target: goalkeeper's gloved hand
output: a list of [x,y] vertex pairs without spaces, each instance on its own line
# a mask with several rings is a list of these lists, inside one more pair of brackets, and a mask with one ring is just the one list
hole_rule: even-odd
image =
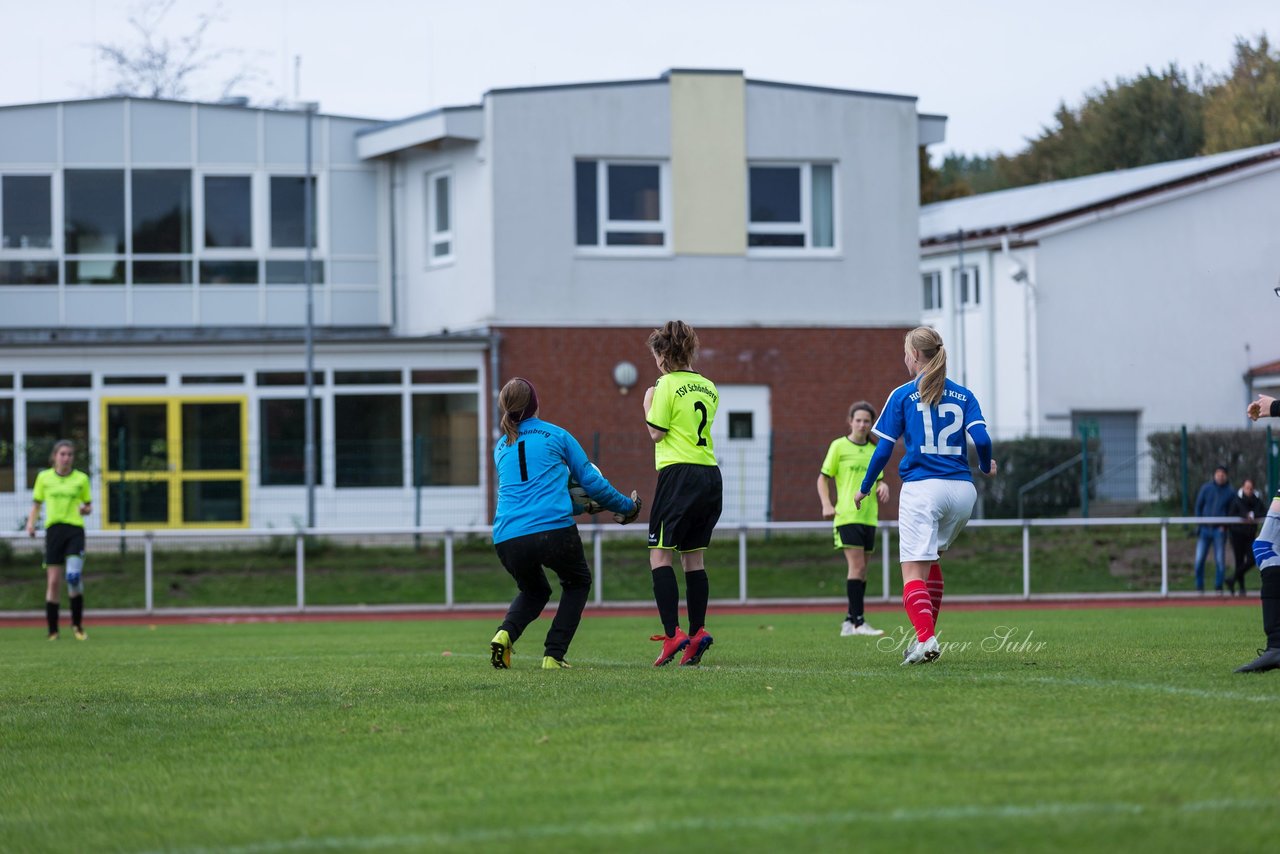
[[625,525],[635,521],[641,511],[642,505],[642,501],[639,497],[637,491],[633,490],[630,497],[634,504],[632,511],[626,514],[618,513],[614,513],[614,519],[618,524]]

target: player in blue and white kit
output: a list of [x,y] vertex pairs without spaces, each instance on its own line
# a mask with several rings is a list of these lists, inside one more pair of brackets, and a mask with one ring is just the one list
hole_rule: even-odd
[[858,506],[866,498],[901,437],[906,451],[898,467],[902,485],[899,506],[899,531],[904,606],[916,632],[916,640],[907,647],[903,664],[931,663],[941,652],[934,632],[944,590],[940,558],[968,522],[977,497],[968,462],[966,437],[974,442],[982,474],[995,476],[997,465],[991,457],[992,445],[978,401],[970,390],[946,378],[946,355],[940,335],[930,327],[918,327],[906,335],[904,364],[914,379],[891,392],[872,431],[886,441],[878,443],[854,503]]
[[503,434],[494,451],[498,490],[492,537],[497,555],[520,589],[491,644],[491,663],[497,669],[509,668],[513,646],[529,624],[539,616],[552,594],[543,567],[551,568],[560,578],[562,589],[560,603],[545,640],[543,669],[566,668],[565,655],[579,624],[592,582],[576,523],[568,483],[570,475],[601,507],[614,511],[614,519],[623,525],[635,520],[642,505],[634,490],[629,498],[619,493],[589,461],[579,442],[564,429],[538,418],[539,400],[531,382],[518,377],[507,382],[498,396]]

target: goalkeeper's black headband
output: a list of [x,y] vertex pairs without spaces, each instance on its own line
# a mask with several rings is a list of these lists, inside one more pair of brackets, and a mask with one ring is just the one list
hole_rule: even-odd
[[539,408],[539,402],[537,393],[533,384],[527,379],[520,377],[515,377],[526,385],[530,393],[530,399],[527,405],[517,416],[516,420],[519,422],[532,417],[536,414]]

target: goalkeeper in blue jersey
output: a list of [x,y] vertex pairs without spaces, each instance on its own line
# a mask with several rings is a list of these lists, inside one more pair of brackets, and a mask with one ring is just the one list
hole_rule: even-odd
[[510,667],[513,648],[528,625],[540,615],[552,592],[543,568],[554,570],[561,582],[563,594],[545,641],[542,669],[568,668],[564,658],[579,624],[592,582],[579,533],[573,519],[575,508],[567,486],[571,476],[600,508],[614,511],[614,519],[624,525],[638,517],[642,504],[634,490],[629,498],[619,493],[590,462],[578,441],[564,429],[538,418],[539,400],[532,383],[518,376],[505,384],[499,395],[502,435],[493,451],[498,487],[493,533],[494,548],[505,569],[515,580],[519,590],[491,644],[491,664],[500,670]]
[[899,503],[899,533],[904,605],[917,636],[904,653],[904,664],[929,663],[937,658],[941,650],[934,632],[944,592],[940,556],[954,541],[969,520],[977,496],[968,462],[967,440],[973,440],[982,474],[995,476],[996,465],[981,409],[972,391],[946,378],[946,354],[940,334],[930,327],[919,327],[906,334],[904,364],[914,379],[891,392],[872,431],[881,438],[855,498],[855,505],[861,506],[890,457],[896,441],[903,439],[905,454],[898,467],[902,484]]

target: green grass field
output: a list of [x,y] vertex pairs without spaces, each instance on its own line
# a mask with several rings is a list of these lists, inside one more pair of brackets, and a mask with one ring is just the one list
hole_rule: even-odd
[[40,628],[0,628],[0,851],[316,851],[320,850],[729,851],[868,849],[897,851],[1162,850],[1266,850],[1280,831],[1275,803],[1276,715],[1280,708],[1280,674],[1234,675],[1260,637],[1257,607],[944,612],[941,638],[951,646],[933,666],[900,667],[901,612],[873,613],[889,640],[836,637],[840,615],[712,615],[717,641],[700,668],[652,668],[654,619],[588,614],[568,657],[572,671],[539,670],[544,618],[517,645],[512,671],[494,671],[486,656],[493,620],[93,626],[89,642],[46,642]]

